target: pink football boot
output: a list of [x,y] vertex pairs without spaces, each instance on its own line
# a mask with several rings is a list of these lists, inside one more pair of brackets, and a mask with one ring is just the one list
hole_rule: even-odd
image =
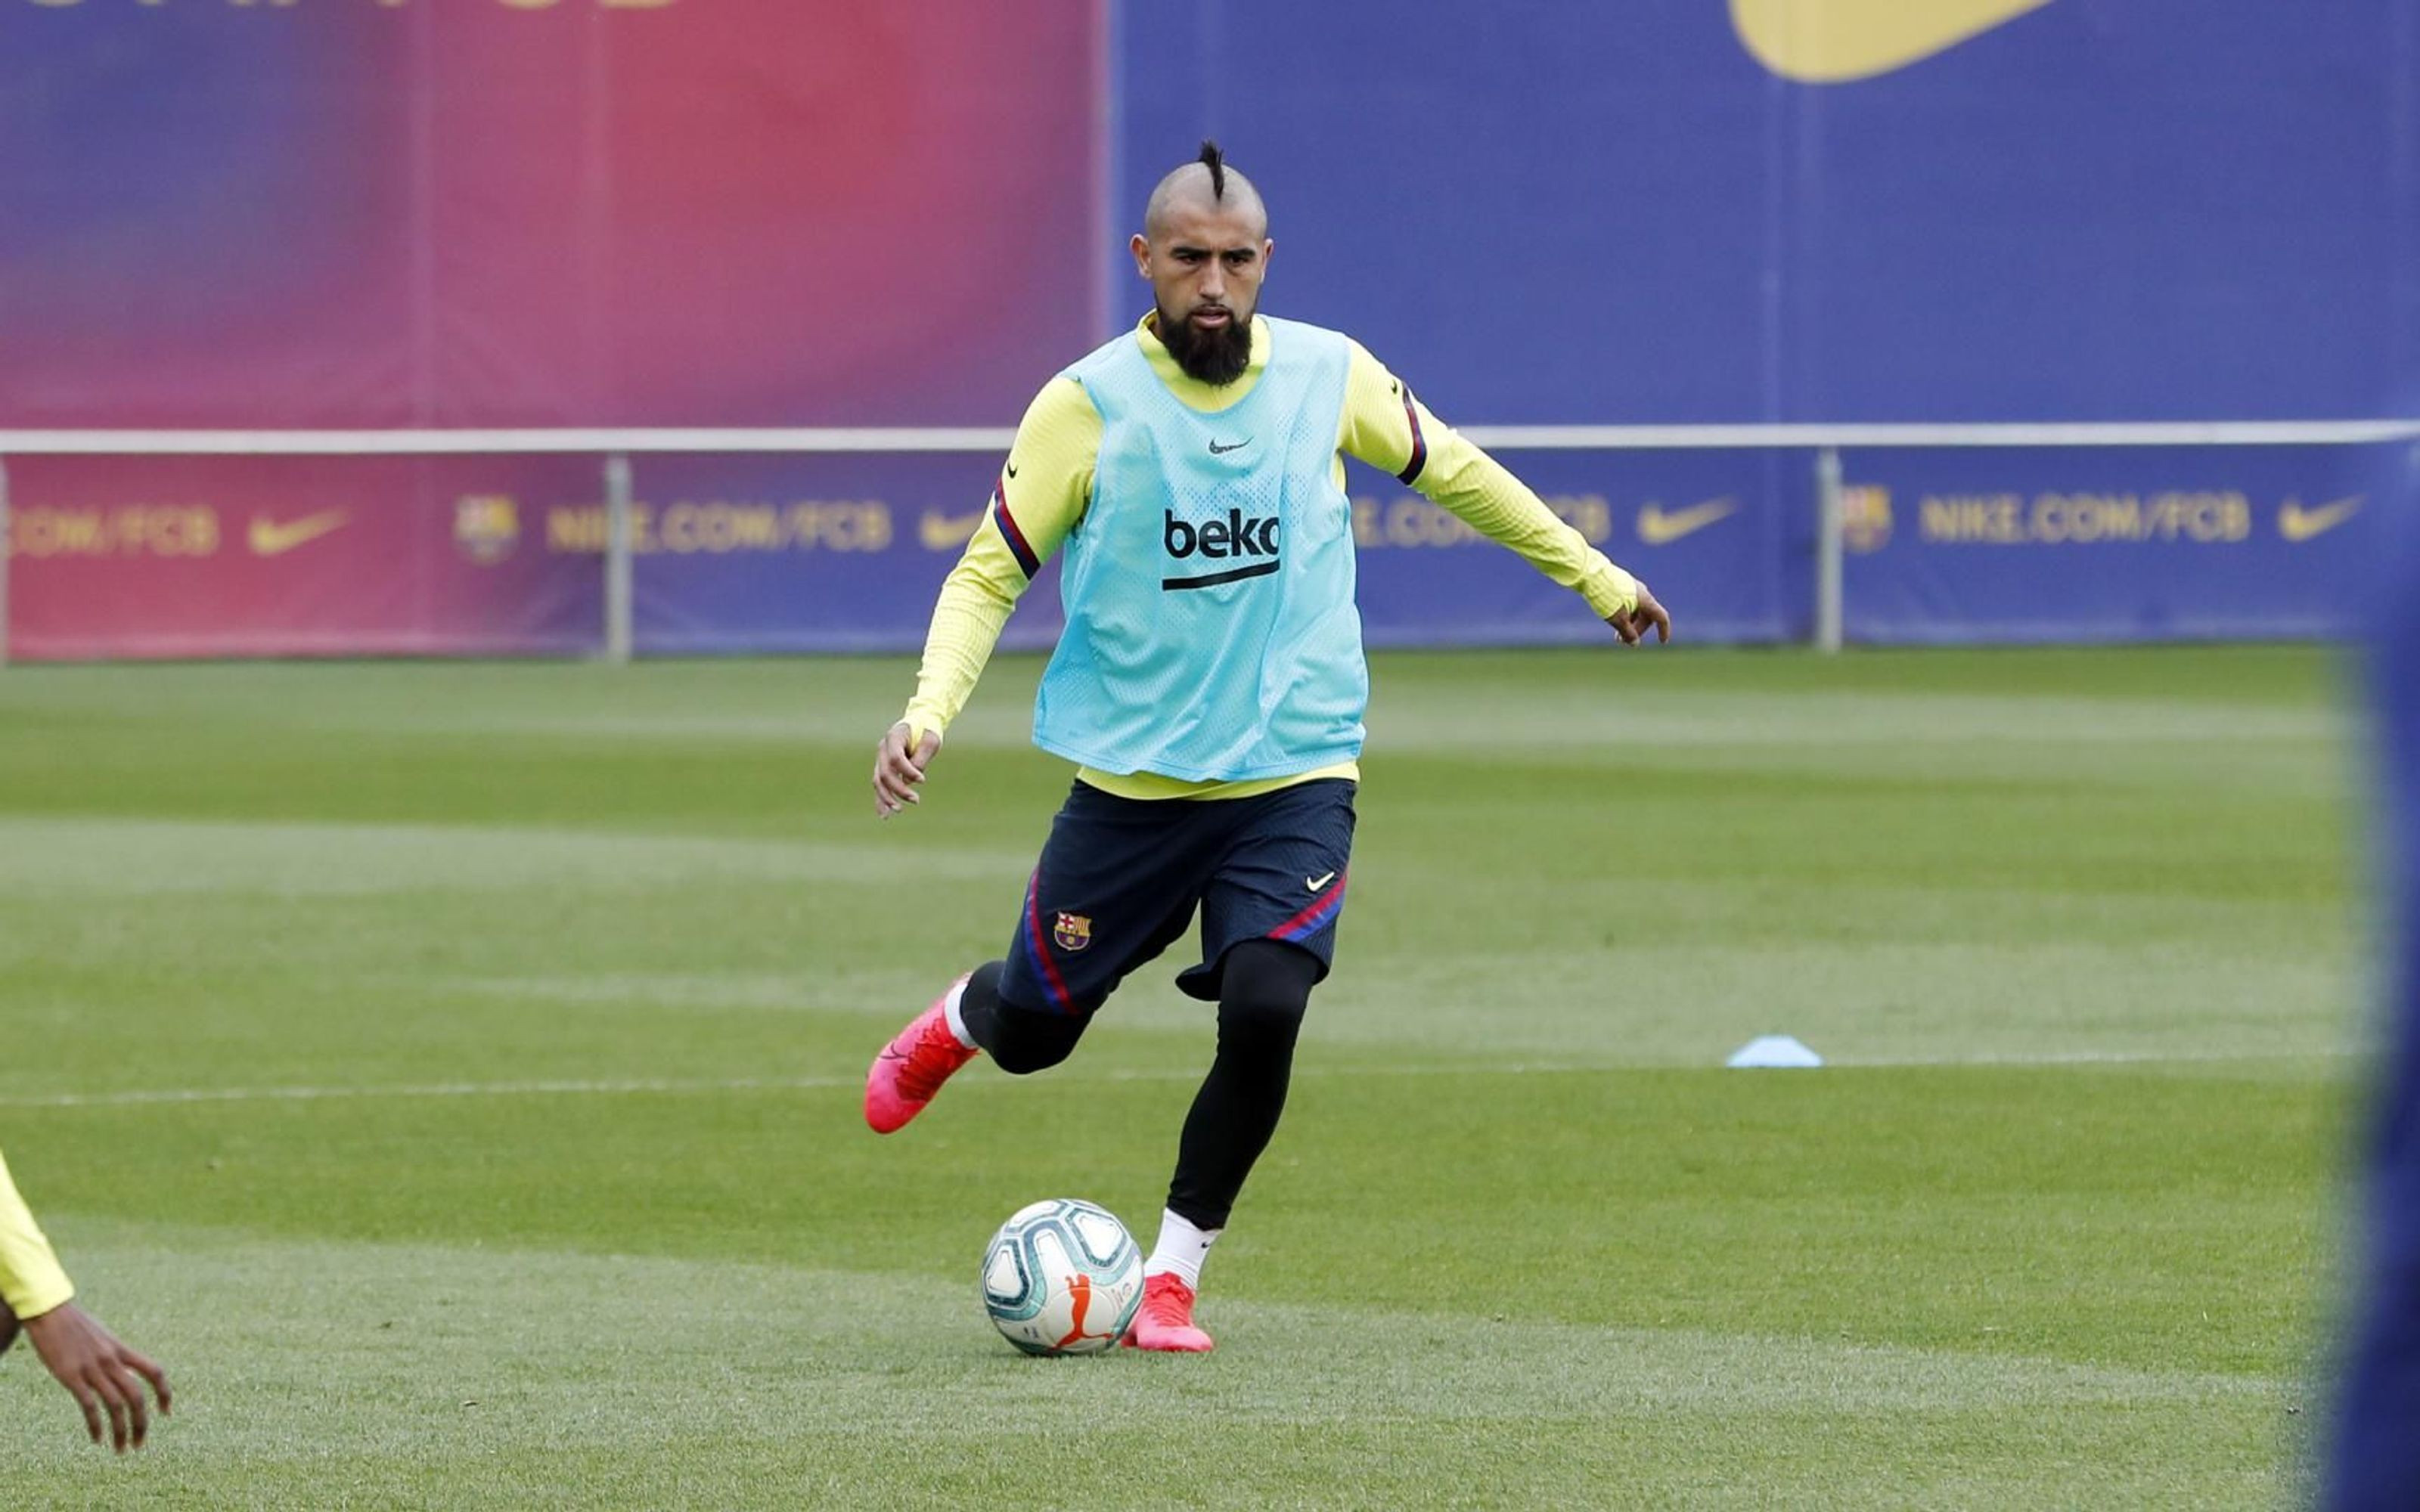
[[947,1005],[951,995],[961,991],[969,978],[962,975],[929,1007],[910,1021],[875,1058],[867,1075],[864,1107],[866,1121],[875,1132],[887,1134],[903,1127],[923,1110],[946,1080],[977,1055],[977,1049],[960,1042],[948,1025]]
[[1123,1343],[1126,1348],[1167,1352],[1206,1352],[1214,1348],[1211,1336],[1192,1323],[1192,1310],[1197,1293],[1174,1273],[1157,1273],[1145,1276],[1143,1300]]

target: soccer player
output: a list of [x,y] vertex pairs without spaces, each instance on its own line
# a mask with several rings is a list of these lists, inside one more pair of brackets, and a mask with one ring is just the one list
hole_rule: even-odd
[[1346,891],[1367,689],[1342,453],[1388,471],[1580,594],[1626,643],[1670,639],[1671,618],[1644,586],[1607,561],[1503,468],[1440,423],[1370,352],[1340,333],[1256,313],[1272,246],[1261,195],[1210,144],[1157,184],[1130,251],[1155,296],[1149,316],[1046,384],[1024,416],[980,528],[939,594],[913,700],[879,744],[873,774],[876,812],[886,818],[914,804],[950,721],[965,703],[1017,598],[1046,559],[1063,548],[1065,625],[1036,698],[1034,743],[1079,766],[1032,876],[1006,956],[964,975],[879,1052],[868,1074],[864,1113],[879,1134],[904,1127],[979,1050],[1014,1075],[1059,1064],[1123,978],[1162,953],[1201,912],[1202,958],[1176,978],[1182,992],[1218,1004],[1217,1055],[1180,1133],[1176,1165],[1129,1347],[1186,1352],[1212,1348],[1192,1316],[1202,1262],[1279,1121],[1309,993],[1328,972]]
[[2348,1363],[2324,1504],[2340,1512],[2406,1512],[2420,1505],[2420,525],[2410,507],[2420,502],[2420,447],[2413,447],[2390,500],[2402,506],[2389,525],[2400,537],[2381,559],[2389,563],[2384,606],[2368,669],[2373,706],[2382,738],[2383,824],[2378,852],[2390,894],[2382,936],[2389,944],[2386,999],[2393,1041],[2381,1080],[2368,1175],[2367,1245],[2356,1334]]
[[104,1412],[116,1452],[143,1444],[148,1433],[148,1416],[142,1382],[149,1381],[163,1416],[171,1411],[171,1387],[160,1365],[118,1341],[101,1323],[72,1302],[73,1288],[14,1185],[4,1158],[0,1156],[0,1352],[5,1352],[21,1326],[47,1368],[78,1402],[93,1443],[101,1443]]

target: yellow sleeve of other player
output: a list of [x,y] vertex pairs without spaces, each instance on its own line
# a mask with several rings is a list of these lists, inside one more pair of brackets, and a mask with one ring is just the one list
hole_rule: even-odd
[[1102,431],[1100,417],[1080,383],[1062,377],[1049,382],[1029,406],[980,525],[941,589],[930,625],[915,692],[904,715],[912,749],[926,732],[943,733],[970,697],[1020,594],[1080,519],[1090,498]]
[[44,1315],[71,1299],[74,1291],[47,1240],[12,1182],[4,1156],[0,1156],[0,1299],[21,1321]]
[[1356,341],[1352,354],[1339,439],[1339,450],[1390,473],[1493,540],[1514,550],[1551,580],[1578,592],[1600,619],[1633,610],[1637,603],[1637,583],[1558,517],[1528,487],[1481,450],[1435,419],[1387,368]]

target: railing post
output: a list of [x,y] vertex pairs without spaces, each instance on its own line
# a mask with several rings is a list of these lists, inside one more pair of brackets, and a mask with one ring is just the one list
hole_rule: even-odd
[[607,539],[604,564],[604,660],[616,665],[628,663],[632,654],[632,470],[628,454],[614,453],[607,456],[604,472]]
[[1817,514],[1817,543],[1813,646],[1818,652],[1828,655],[1839,653],[1843,639],[1843,471],[1838,447],[1826,445],[1819,450],[1816,462]]

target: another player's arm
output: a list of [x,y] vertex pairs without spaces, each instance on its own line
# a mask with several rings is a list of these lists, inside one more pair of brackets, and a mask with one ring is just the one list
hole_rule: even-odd
[[0,1320],[0,1348],[4,1348],[21,1321],[36,1319],[70,1301],[75,1293],[51,1245],[15,1187],[8,1170],[4,1155],[0,1157],[0,1304],[5,1304],[8,1315]]
[[145,1442],[149,1422],[142,1381],[150,1381],[163,1414],[171,1409],[171,1390],[161,1365],[124,1345],[72,1301],[74,1290],[49,1242],[14,1185],[4,1158],[0,1156],[0,1349],[5,1349],[20,1324],[47,1368],[77,1401],[93,1442],[101,1443],[105,1413],[113,1444],[121,1453]]
[[932,618],[916,689],[904,714],[880,740],[873,775],[876,813],[885,818],[920,800],[916,791],[950,724],[971,693],[1019,596],[1081,517],[1090,495],[1101,432],[1100,417],[1080,384],[1063,377],[1047,384],[1028,409],[976,532],[942,586]]
[[1670,616],[1645,585],[1605,557],[1507,469],[1436,418],[1381,363],[1356,342],[1340,430],[1339,450],[1389,472],[1497,542],[1517,552],[1551,580],[1577,592],[1626,643],[1637,644],[1651,627],[1663,641],[1670,639]]

